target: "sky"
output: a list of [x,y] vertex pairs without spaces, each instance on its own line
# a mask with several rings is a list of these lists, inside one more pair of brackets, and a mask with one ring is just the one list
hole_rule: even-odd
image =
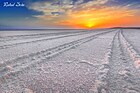
[[[19,27],[26,28],[100,28],[121,27],[136,27],[140,26],[140,0],[0,0],[0,26],[3,27],[12,27],[21,28]],[[15,5],[11,6],[10,3]]]

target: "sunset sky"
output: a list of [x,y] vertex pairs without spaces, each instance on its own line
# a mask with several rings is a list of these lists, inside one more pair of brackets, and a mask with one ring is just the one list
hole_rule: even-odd
[[[124,26],[131,27],[135,26],[136,27],[140,26],[140,0],[0,0],[0,26],[13,27],[23,27],[28,28],[28,27],[32,28],[36,27],[43,28],[99,28],[118,27],[122,27]],[[14,6],[4,6],[5,1],[6,2],[11,3],[15,3],[19,2],[25,4],[25,6],[18,6],[20,7]]]

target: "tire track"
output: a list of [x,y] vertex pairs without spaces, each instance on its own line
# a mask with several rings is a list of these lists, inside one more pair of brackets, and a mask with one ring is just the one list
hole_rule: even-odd
[[62,38],[51,40],[46,41],[42,42],[31,43],[23,44],[19,46],[11,47],[12,48],[4,49],[0,50],[1,53],[0,58],[1,62],[3,62],[14,59],[15,57],[19,57],[25,55],[27,55],[31,53],[35,53],[39,51],[45,50],[45,49],[53,47],[59,45],[69,42],[74,41],[81,38],[97,34],[98,33],[100,33],[105,32],[103,31],[101,32],[93,33],[91,32],[90,34],[86,34],[75,36],[68,37]]
[[[37,38],[49,36],[62,35],[74,33],[86,32],[88,31],[79,31],[75,32],[65,32],[51,33],[45,33],[37,34],[23,35],[16,35],[10,36],[0,37],[1,38],[0,42],[8,41],[15,40],[24,39]],[[5,39],[7,39],[8,37],[8,40],[4,40]],[[2,39],[3,39],[3,40],[2,40]]]
[[83,35],[84,34],[88,34],[92,32],[85,32],[87,33],[83,32],[85,33],[81,32],[83,33],[73,34],[67,35],[56,37],[43,39],[35,40],[27,42],[23,42],[19,43],[9,44],[1,46],[0,45],[0,50],[3,49],[9,48],[12,47],[19,45],[31,43],[35,43],[43,41],[52,40],[62,38],[73,36]]
[[111,56],[109,60],[109,66],[108,66],[109,68],[107,69],[108,73],[107,72],[107,77],[105,77],[107,84],[106,83],[106,88],[107,92],[105,93],[140,93],[140,79],[139,72],[137,72],[137,70],[133,65],[131,58],[129,56],[129,52],[125,50],[125,49],[121,35],[122,31],[121,29],[117,34],[114,40],[113,49],[112,47],[112,52]]
[[108,90],[109,92],[108,82],[107,78],[109,73],[110,67],[109,63],[111,62],[112,53],[114,45],[115,39],[118,33],[118,31],[117,31],[112,40],[110,44],[109,45],[108,50],[103,61],[104,61],[102,65],[100,65],[99,70],[99,75],[96,81],[97,81],[96,89],[97,88],[95,91],[95,93],[109,93]]
[[65,51],[69,50],[78,46],[82,44],[92,40],[98,37],[98,36],[106,34],[111,32],[113,31],[106,31],[108,32],[104,32],[97,34],[87,37],[81,39],[68,43],[58,46],[56,46],[56,47],[45,50],[35,53],[30,54],[25,56],[19,57],[13,60],[5,62],[1,66],[0,72],[1,74],[0,76],[1,80],[4,80],[12,75],[13,76],[15,76],[17,73],[22,72],[25,70],[30,69],[30,67],[35,65],[37,63],[43,62],[43,60],[45,60],[57,55]]
[[122,37],[124,47],[126,48],[129,53],[130,56],[134,62],[135,67],[139,69],[140,67],[140,57],[139,53],[135,50],[134,46],[129,42],[128,41],[123,34],[123,29],[121,32],[121,39]]
[[[5,49],[19,45],[27,44],[31,43],[35,43],[43,41],[52,40],[62,38],[74,36],[76,36],[80,35],[94,33],[91,31],[85,31],[81,32],[76,32],[73,34],[66,35],[55,37],[54,37],[50,38],[52,37],[43,39],[34,40],[26,42],[21,42],[12,44],[8,44],[0,46],[0,50]],[[75,35],[75,33],[76,33],[76,34]]]

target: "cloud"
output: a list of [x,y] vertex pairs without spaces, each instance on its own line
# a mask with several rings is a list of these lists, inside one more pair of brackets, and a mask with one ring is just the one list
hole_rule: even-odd
[[78,1],[74,3],[76,4],[81,4],[85,1],[83,0],[78,0]]
[[105,8],[97,9],[89,9],[85,11],[83,10],[72,13],[68,15],[67,14],[67,18],[62,20],[58,21],[58,24],[67,25],[75,26],[88,27],[100,27],[106,24],[111,23],[112,23],[112,26],[117,20],[121,20],[120,21],[125,18],[130,18],[134,17],[135,19],[135,15],[137,12],[137,10],[131,10],[126,7],[103,7]]
[[61,0],[61,2],[59,1],[55,1],[55,0],[52,2],[38,2],[32,3],[29,7],[29,9],[31,9],[45,13],[43,14],[46,15],[53,15],[55,12],[59,14],[65,14],[67,11],[72,10],[77,10],[75,11],[85,8],[89,8],[93,6],[97,6],[98,4],[98,6],[102,4],[104,4],[108,2],[108,0],[92,0],[88,2],[84,3],[86,1],[82,0],[79,0],[74,3],[74,1],[72,0]]
[[[84,1],[86,0],[78,0],[75,2],[72,0],[62,0],[62,2],[55,1],[53,2],[38,2],[32,3],[30,7],[28,8],[45,13],[42,15],[34,16],[37,17],[39,20],[39,24],[44,25],[58,25],[67,26],[84,27],[100,27],[107,24],[117,24],[114,22],[109,22],[111,21],[122,20],[117,23],[120,24],[121,22],[127,24],[125,23],[127,21],[122,19],[130,18],[133,19],[128,22],[135,20],[135,18],[139,18],[138,17],[137,13],[140,12],[136,9],[133,9],[132,6],[133,6],[132,4],[128,4],[124,6],[108,6],[107,3],[113,0],[90,0],[87,2]],[[126,21],[124,22],[122,21]]]
[[63,2],[36,2],[30,5],[29,8],[30,9],[31,9],[45,13],[43,14],[46,15],[53,15],[54,13],[52,12],[56,12],[60,14],[63,13],[68,9],[72,8],[73,7],[72,2],[71,0],[63,0]]

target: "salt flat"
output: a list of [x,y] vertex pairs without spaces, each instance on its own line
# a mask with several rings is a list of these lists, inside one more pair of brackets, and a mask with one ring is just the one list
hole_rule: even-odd
[[7,33],[5,32],[0,32],[0,89],[0,93],[140,93],[140,47],[139,49],[140,41],[140,31],[137,29],[105,29],[103,30],[85,30],[81,31],[77,30],[69,31],[48,31],[50,32],[45,31],[37,32],[38,31],[20,32],[15,31]]

